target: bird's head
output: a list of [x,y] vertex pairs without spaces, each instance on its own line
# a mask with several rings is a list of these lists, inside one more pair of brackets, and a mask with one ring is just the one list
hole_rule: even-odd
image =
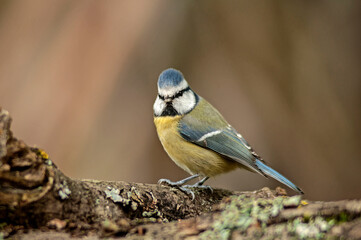
[[192,91],[184,77],[180,71],[170,68],[163,71],[160,75],[158,79],[158,95],[154,104],[153,108],[155,116],[171,116],[182,115],[187,113],[191,111],[196,105],[199,97]]

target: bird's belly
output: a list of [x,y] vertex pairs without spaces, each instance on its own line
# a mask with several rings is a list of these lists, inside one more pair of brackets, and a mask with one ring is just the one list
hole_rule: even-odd
[[181,136],[178,131],[178,121],[180,117],[159,117],[154,119],[154,120],[159,138],[165,150],[173,161],[180,167],[191,174],[198,174],[210,177],[233,170],[238,166],[238,163],[225,159],[220,155],[215,152],[186,141]]

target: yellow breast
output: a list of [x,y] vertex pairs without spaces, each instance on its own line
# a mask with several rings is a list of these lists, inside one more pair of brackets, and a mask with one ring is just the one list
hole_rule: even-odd
[[182,116],[167,116],[165,117],[155,117],[154,121],[159,138],[165,150],[173,161],[180,167],[191,174],[198,174],[211,177],[232,170],[238,166],[236,162],[225,159],[220,155],[215,152],[189,142],[183,139],[178,130],[178,123]]

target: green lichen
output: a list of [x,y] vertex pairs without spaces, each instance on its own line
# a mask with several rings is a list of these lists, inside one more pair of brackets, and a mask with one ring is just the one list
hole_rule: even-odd
[[283,203],[283,198],[278,198],[270,200],[261,198],[257,199],[246,197],[244,195],[231,197],[230,201],[226,203],[222,203],[220,207],[223,210],[219,219],[214,222],[212,229],[201,234],[201,239],[228,239],[232,231],[237,229],[243,232],[247,230],[251,225],[260,225],[261,228],[265,227],[267,223],[270,218],[278,215],[278,214],[283,208],[282,201]]
[[156,216],[157,217],[161,217],[161,213],[156,209],[153,211],[144,211],[142,214],[143,217],[152,217]]
[[133,212],[140,212],[142,217],[148,220],[143,219],[143,221],[154,222],[153,219],[160,219],[164,220],[162,214],[157,207],[157,200],[151,192],[150,194],[152,197],[152,204],[146,204],[143,199],[141,193],[133,186],[129,191],[125,192],[122,197],[121,193],[120,195],[121,190],[113,188],[109,186],[105,191],[106,197],[110,199],[116,203],[120,203],[124,206],[129,206]]
[[341,212],[338,217],[339,219],[338,218],[339,223],[341,223],[349,221],[350,217],[344,212]]
[[103,229],[109,232],[115,232],[119,231],[119,226],[114,222],[110,220],[105,220],[101,222],[101,225]]
[[7,225],[7,223],[5,222],[1,222],[0,225],[0,240],[6,239],[5,238],[5,233],[2,232],[2,231]]
[[120,194],[120,190],[118,189],[113,188],[108,186],[106,190],[104,191],[106,195],[106,197],[110,199],[114,202],[117,203],[122,203],[124,207],[125,206],[129,205],[131,201],[129,199],[123,198]]
[[131,207],[133,211],[136,211],[138,207],[138,203],[133,201],[131,203]]
[[292,221],[289,221],[287,227],[288,232],[292,234],[297,236],[300,239],[307,239],[311,238],[316,239],[321,239],[325,237],[325,233],[329,231],[334,224],[332,221],[327,221],[323,218],[319,216],[315,218],[311,217],[306,224],[302,218],[297,218]]
[[160,222],[159,219],[152,217],[148,218],[136,218],[132,220],[133,224],[138,225],[146,224],[151,223],[155,223]]
[[[287,198],[283,197],[279,197],[272,199],[267,199],[248,197],[240,195],[242,196],[232,196],[229,201],[222,203],[220,207],[223,210],[219,218],[215,220],[210,230],[204,232],[200,235],[200,239],[229,239],[233,231],[236,230],[242,234],[248,234],[247,230],[251,228],[253,236],[257,235],[265,237],[264,232],[268,230],[266,228],[270,220],[278,215],[286,207],[298,207],[301,203],[301,196],[296,196]],[[286,228],[289,235],[301,239],[310,238],[319,239],[325,236],[325,233],[333,226],[333,222],[327,221],[323,217],[309,218],[307,224],[302,217],[301,217],[289,222],[277,225],[272,233],[281,236]]]
[[63,200],[67,199],[70,196],[71,192],[71,191],[68,186],[66,182],[67,181],[63,181],[59,186],[59,192],[58,190],[59,197]]
[[301,203],[301,196],[295,196],[291,197],[283,198],[283,201],[282,202],[284,207],[296,207],[300,205]]
[[45,160],[45,164],[49,165],[47,166],[52,166],[53,164],[53,163],[50,159],[46,159],[48,160]]
[[351,221],[354,218],[346,212],[340,212],[339,214],[331,216],[332,217],[327,217],[326,220],[329,224],[336,225]]

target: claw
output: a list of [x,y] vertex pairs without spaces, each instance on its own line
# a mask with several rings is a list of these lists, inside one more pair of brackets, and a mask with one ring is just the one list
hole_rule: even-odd
[[185,193],[191,195],[192,199],[191,198],[192,202],[195,198],[195,195],[193,191],[185,186],[179,186],[179,189]]
[[161,183],[165,183],[170,185],[173,185],[171,184],[175,182],[172,182],[168,179],[159,179],[158,182],[159,185],[163,184]]
[[201,185],[199,186],[196,187],[198,188],[209,190],[212,194],[213,192],[213,188],[211,186],[207,185]]

